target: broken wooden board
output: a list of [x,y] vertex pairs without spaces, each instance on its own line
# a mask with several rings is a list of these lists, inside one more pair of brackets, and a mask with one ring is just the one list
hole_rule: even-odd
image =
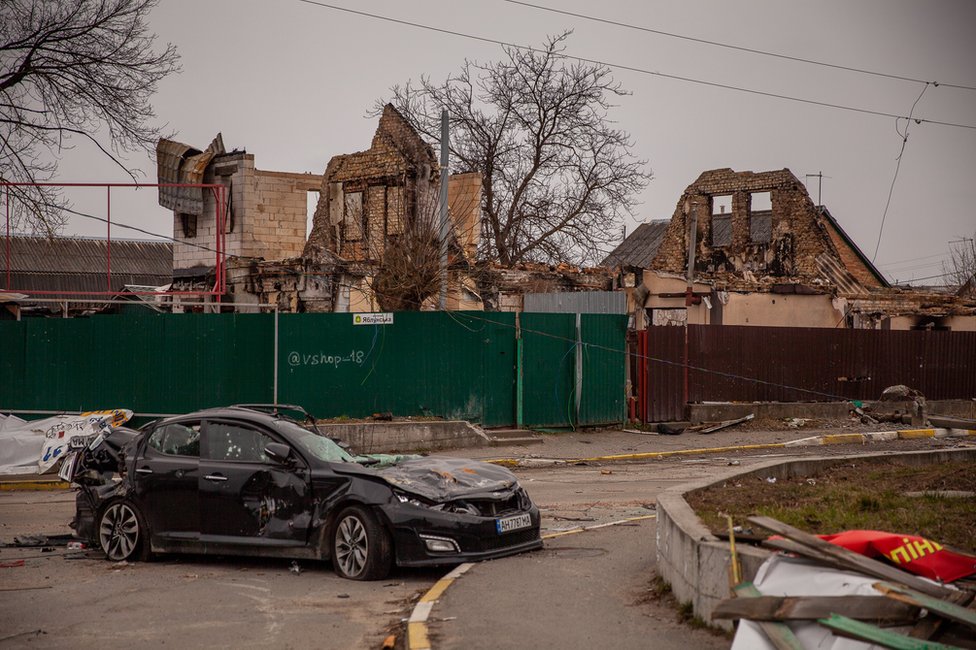
[[[942,617],[962,624],[976,630],[976,610],[965,607],[950,601],[934,598],[905,587],[888,583],[881,582],[875,584],[874,587],[891,599],[904,603],[924,608]],[[971,601],[971,596],[959,591],[958,596]]]
[[955,646],[951,646],[927,640],[917,639],[843,616],[834,615],[817,621],[838,635],[875,644],[895,650],[960,650]]
[[818,620],[840,612],[853,619],[893,625],[914,623],[918,616],[918,607],[881,596],[848,595],[844,596],[762,596],[728,599],[719,602],[712,614],[712,619],[746,619],[756,621]]
[[754,419],[754,414],[750,414],[741,418],[717,422],[709,422],[687,428],[686,431],[695,431],[702,434],[706,434],[711,433],[740,424]]
[[[764,621],[755,621],[771,643],[779,650],[804,650],[804,646],[785,623]],[[744,599],[750,599],[763,596],[760,591],[750,582],[738,584],[734,589],[737,596]]]
[[[942,599],[955,592],[897,568],[833,544],[770,517],[760,516],[748,517],[749,522],[770,530],[806,548],[817,552],[820,557],[827,556],[840,563],[846,568],[872,576],[902,584],[922,593]],[[801,554],[801,550],[794,551]]]

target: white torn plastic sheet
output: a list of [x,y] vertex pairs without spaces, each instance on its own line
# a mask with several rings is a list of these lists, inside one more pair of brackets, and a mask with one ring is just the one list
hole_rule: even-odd
[[0,416],[0,475],[19,474],[42,474],[51,469],[67,452],[70,440],[76,437],[98,434],[106,424],[110,426],[120,426],[132,417],[133,411],[125,409],[113,409],[86,412],[79,415],[60,415],[29,422],[15,416]]
[[[776,554],[764,562],[758,571],[753,583],[764,596],[829,596],[862,595],[878,596],[883,595],[871,586],[879,579],[856,573],[829,568],[819,564]],[[880,650],[881,646],[833,635],[831,631],[814,621],[798,621],[787,623],[804,648],[820,650]],[[755,621],[741,620],[732,645],[732,650],[775,650],[775,646],[770,643]],[[908,632],[910,627],[893,627],[892,631]]]

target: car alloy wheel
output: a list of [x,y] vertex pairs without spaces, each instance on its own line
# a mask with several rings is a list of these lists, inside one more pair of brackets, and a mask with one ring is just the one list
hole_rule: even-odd
[[118,501],[109,505],[104,511],[100,519],[99,528],[99,542],[104,552],[110,560],[119,561],[135,558],[139,553],[143,544],[141,520],[134,507],[124,501]]
[[364,526],[357,516],[351,515],[346,517],[340,522],[336,535],[336,561],[340,566],[343,573],[350,577],[356,577],[363,572],[368,556],[368,537]]
[[358,506],[352,506],[342,511],[333,530],[331,556],[336,573],[343,577],[356,580],[374,580],[383,578],[388,574],[392,564],[392,545],[386,531],[381,526],[373,513],[366,509]]

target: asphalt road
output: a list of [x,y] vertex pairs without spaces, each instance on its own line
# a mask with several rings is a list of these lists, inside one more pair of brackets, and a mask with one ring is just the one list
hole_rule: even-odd
[[[384,582],[362,583],[338,579],[328,563],[299,562],[300,573],[291,572],[291,561],[191,556],[128,564],[107,563],[97,551],[72,552],[0,547],[0,647],[51,647],[104,648],[108,643],[160,646],[378,648],[388,633],[396,632],[402,644],[403,622],[419,599],[447,570],[398,570]],[[655,557],[653,518],[547,540],[545,550],[474,566],[444,594],[431,611],[430,629],[435,648],[538,648],[629,647],[698,649],[728,647],[728,640],[678,623],[675,612],[648,598]],[[690,456],[637,463],[589,463],[518,471],[519,477],[543,512],[544,533],[550,534],[654,514],[654,497],[664,488],[728,469],[728,464],[748,465],[787,455],[779,452]],[[0,542],[25,534],[65,534],[75,506],[71,491],[0,492]],[[921,447],[913,445],[797,449],[795,455],[892,451]],[[573,442],[598,456],[600,436],[590,435]],[[502,451],[501,455],[543,451],[539,446]],[[645,448],[649,442],[642,437],[635,444]]]

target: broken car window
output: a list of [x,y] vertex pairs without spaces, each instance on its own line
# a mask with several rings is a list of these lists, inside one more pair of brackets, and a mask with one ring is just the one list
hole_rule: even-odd
[[301,449],[317,459],[330,462],[355,462],[353,457],[332,440],[311,431],[293,422],[285,420],[275,421],[275,426],[287,432],[290,439],[294,440]]
[[159,427],[153,431],[148,440],[148,445],[161,453],[169,455],[200,457],[200,423],[175,423]]
[[255,429],[243,425],[217,422],[209,422],[207,430],[207,458],[211,460],[222,460],[242,462],[252,462],[271,463],[270,459],[266,454],[264,450],[268,443],[276,442],[273,438]]

